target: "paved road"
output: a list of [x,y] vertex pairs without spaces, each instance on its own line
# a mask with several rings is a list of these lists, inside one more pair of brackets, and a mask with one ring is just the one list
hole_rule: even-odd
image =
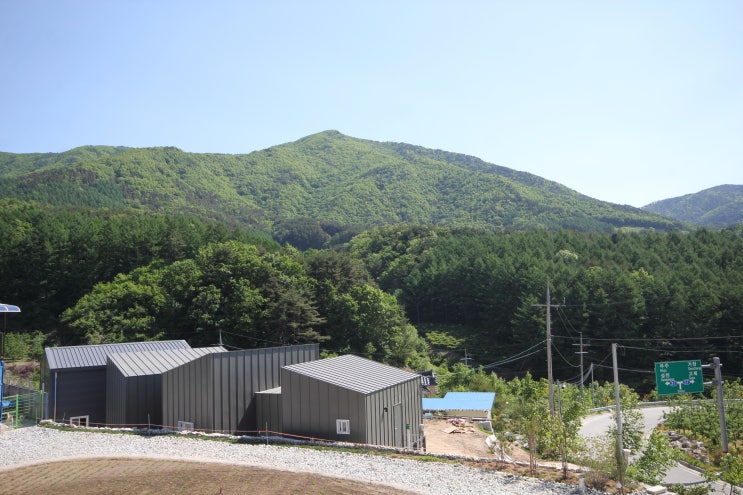
[[[580,430],[580,435],[587,439],[591,437],[600,436],[607,432],[614,420],[612,412],[603,412],[605,413],[591,415],[585,418]],[[704,479],[698,472],[679,464],[670,469],[663,481],[664,485],[676,484],[678,483],[690,486],[705,483]],[[643,416],[643,427],[644,435],[649,435],[662,419],[665,412],[671,409],[665,406],[658,406],[656,407],[649,407],[640,409]],[[727,495],[724,483],[718,482],[714,484],[714,490],[709,492],[718,495]]]
[[[588,438],[592,436],[600,436],[604,434],[615,421],[611,411],[592,415],[585,418],[581,427],[580,433],[583,438]],[[643,415],[644,421],[643,425],[644,435],[649,435],[652,430],[658,425],[666,411],[671,409],[666,406],[658,406],[656,407],[649,407],[640,409]]]

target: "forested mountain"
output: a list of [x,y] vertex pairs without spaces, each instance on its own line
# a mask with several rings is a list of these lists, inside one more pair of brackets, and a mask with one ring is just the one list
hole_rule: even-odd
[[20,154],[0,153],[0,197],[30,200],[57,206],[83,206],[95,208],[133,208],[213,219],[232,225],[270,227],[273,223],[301,218],[333,225],[366,227],[401,223],[475,227],[493,231],[567,228],[590,232],[610,232],[617,228],[681,228],[682,224],[643,210],[599,201],[537,176],[484,162],[474,157],[398,143],[384,143],[352,138],[331,130],[245,155],[187,153],[175,148],[84,147],[58,154]]
[[717,227],[739,223],[743,223],[743,185],[721,185],[695,193],[654,202],[642,208],[643,209],[685,222],[696,225],[712,227]]

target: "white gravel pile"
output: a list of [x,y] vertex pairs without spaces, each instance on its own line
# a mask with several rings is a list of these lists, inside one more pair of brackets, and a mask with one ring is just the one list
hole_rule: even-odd
[[30,427],[6,431],[0,435],[0,469],[31,463],[83,457],[146,457],[221,462],[274,469],[308,472],[369,483],[382,484],[420,493],[449,495],[484,494],[514,495],[579,493],[578,487],[509,475],[489,470],[481,470],[450,463],[428,462],[398,459],[386,456],[358,454],[284,446],[221,442],[170,435],[147,437],[134,435],[73,431],[63,431],[42,427]]

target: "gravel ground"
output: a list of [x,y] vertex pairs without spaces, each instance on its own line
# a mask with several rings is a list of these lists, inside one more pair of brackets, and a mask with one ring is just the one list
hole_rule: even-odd
[[359,454],[283,446],[234,443],[187,438],[176,435],[148,436],[58,430],[42,427],[29,427],[3,432],[0,436],[0,469],[54,460],[89,457],[146,457],[230,463],[274,469],[313,473],[365,482],[382,484],[423,494],[461,495],[470,494],[528,495],[533,494],[559,494],[578,493],[577,487],[466,467],[452,463],[426,462],[393,458],[388,456]]

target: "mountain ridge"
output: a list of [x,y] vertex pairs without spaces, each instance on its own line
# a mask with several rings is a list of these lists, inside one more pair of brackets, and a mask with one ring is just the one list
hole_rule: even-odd
[[476,157],[402,143],[380,142],[349,137],[333,130],[312,134],[295,141],[244,154],[188,153],[174,147],[136,148],[109,146],[82,146],[62,153],[0,154],[0,195],[64,207],[81,206],[96,208],[141,208],[167,213],[196,215],[234,225],[267,226],[280,219],[310,218],[338,224],[368,226],[403,223],[477,227],[490,230],[559,229],[605,232],[620,228],[647,229],[683,229],[685,224],[642,209],[597,200],[538,176],[483,161]]
[[724,184],[693,193],[657,201],[643,207],[643,209],[685,222],[706,227],[719,227],[734,224],[743,223],[743,185]]

